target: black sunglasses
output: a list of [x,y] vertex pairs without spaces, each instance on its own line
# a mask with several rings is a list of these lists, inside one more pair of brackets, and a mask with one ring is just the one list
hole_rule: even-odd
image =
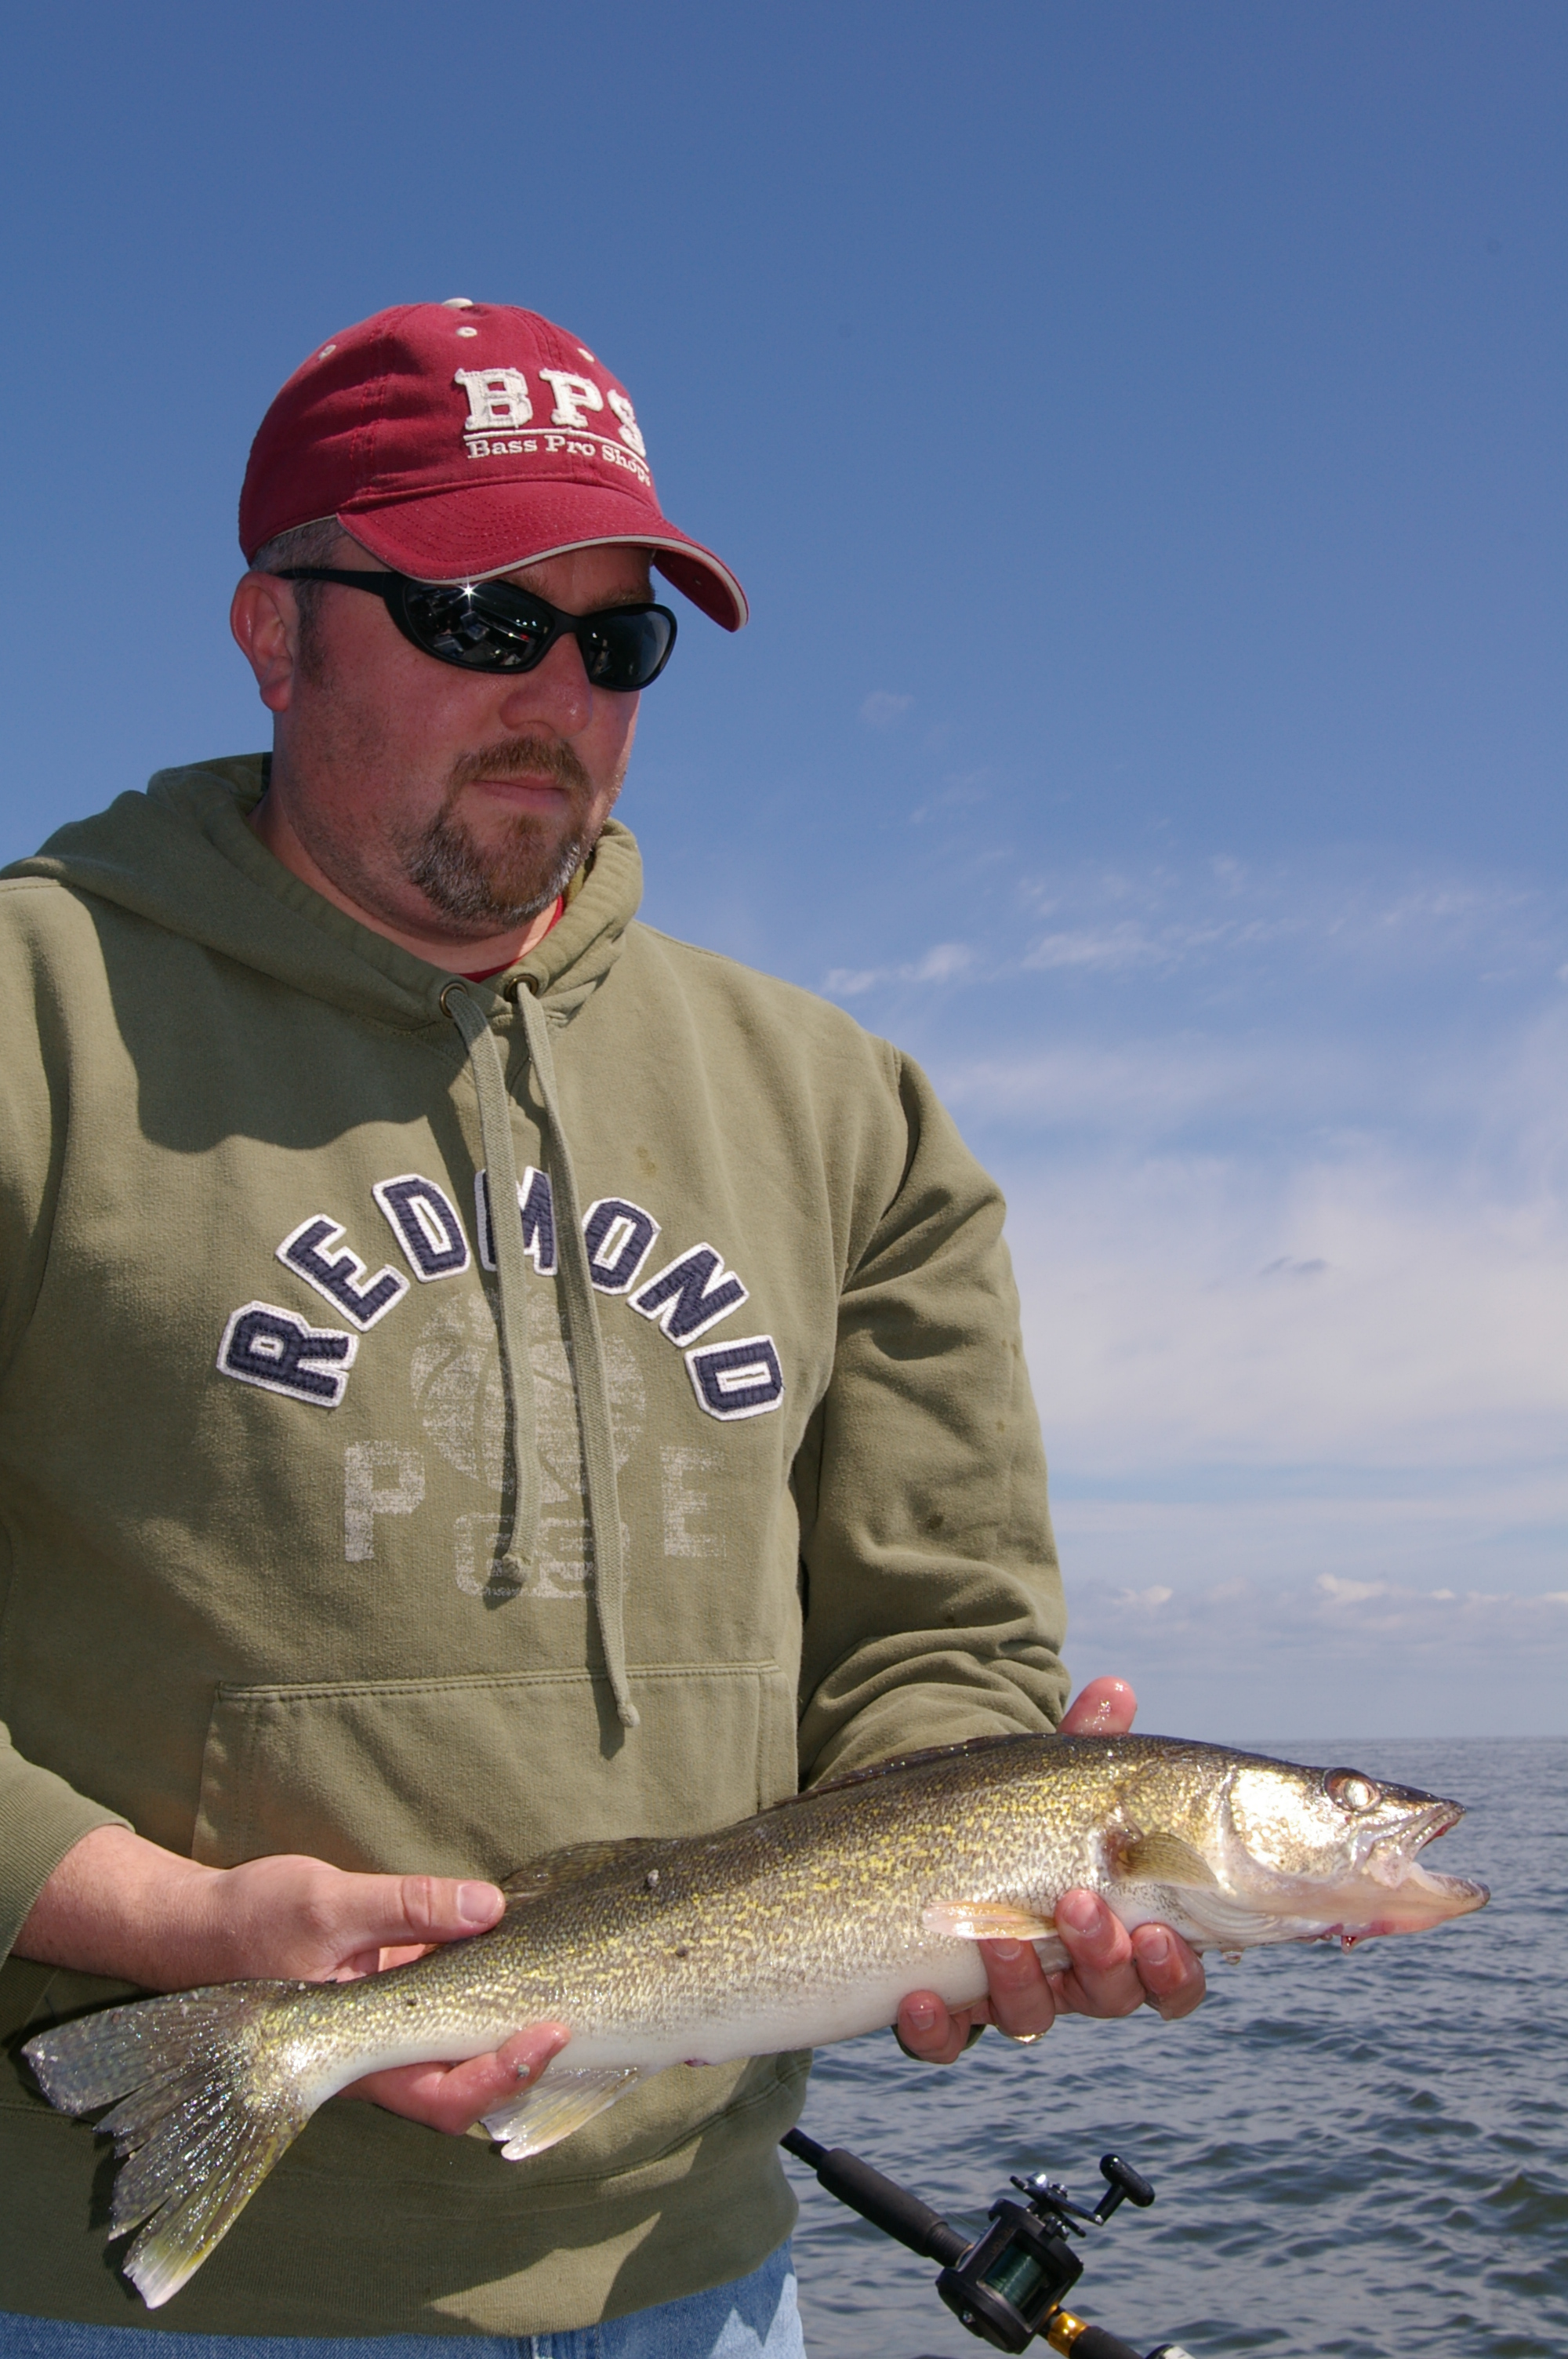
[[676,636],[676,617],[662,604],[640,604],[577,615],[557,609],[537,595],[502,580],[456,584],[429,583],[394,572],[299,567],[279,570],[282,580],[327,582],[366,591],[383,599],[395,625],[409,643],[438,660],[466,669],[492,674],[524,673],[537,666],[559,636],[568,634],[577,639],[589,684],[616,693],[641,690],[657,678],[668,658]]

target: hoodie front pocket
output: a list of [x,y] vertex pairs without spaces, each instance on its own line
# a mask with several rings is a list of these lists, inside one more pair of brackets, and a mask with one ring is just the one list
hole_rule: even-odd
[[640,1727],[622,1731],[608,1680],[589,1671],[219,1688],[207,1733],[193,1856],[217,1867],[279,1853],[306,1853],[350,1870],[498,1875],[562,1843],[646,1832],[698,1833],[746,1816],[794,1788],[794,1685],[771,1660],[740,1664],[647,1666],[632,1674]]

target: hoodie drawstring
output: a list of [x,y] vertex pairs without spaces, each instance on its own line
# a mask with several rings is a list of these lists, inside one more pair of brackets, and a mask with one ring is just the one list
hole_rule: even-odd
[[[623,1618],[624,1560],[613,1434],[602,1342],[571,1158],[560,1114],[546,1014],[524,981],[515,992],[543,1118],[543,1158],[550,1180],[557,1264],[582,1439],[594,1612],[605,1665],[621,1723],[630,1729],[639,1724],[627,1680]],[[464,1039],[477,1092],[498,1288],[500,1345],[510,1401],[514,1504],[510,1545],[499,1561],[519,1582],[537,1549],[540,1499],[532,1366],[528,1348],[528,1288],[511,1115],[503,1057],[489,1022],[470,993],[451,984],[442,994],[442,1006]]]

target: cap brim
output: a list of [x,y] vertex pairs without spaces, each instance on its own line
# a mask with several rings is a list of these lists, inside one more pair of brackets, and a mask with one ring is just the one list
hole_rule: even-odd
[[338,513],[338,523],[384,565],[422,581],[451,582],[492,577],[574,549],[604,545],[634,545],[650,549],[656,568],[697,607],[727,630],[739,630],[748,619],[749,607],[740,582],[714,554],[673,526],[644,499],[599,487],[500,483],[407,497],[351,503]]

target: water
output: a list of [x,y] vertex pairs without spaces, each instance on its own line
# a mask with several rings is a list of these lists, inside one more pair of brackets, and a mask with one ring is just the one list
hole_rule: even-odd
[[[1560,2359],[1568,2350],[1568,2175],[1562,2084],[1568,2015],[1561,1957],[1568,1895],[1568,1741],[1519,1740],[1272,1746],[1298,1760],[1343,1761],[1465,1801],[1471,1815],[1444,1841],[1433,1863],[1492,1886],[1488,1909],[1422,1937],[1376,1941],[1348,1955],[1324,1944],[1251,1953],[1234,1968],[1211,1960],[1211,1996],[1185,2023],[1065,2021],[1036,2049],[1011,2047],[993,2032],[947,2073],[911,2065],[883,2033],[823,2053],[802,2125],[826,2145],[844,2144],[921,2193],[971,2234],[1012,2171],[1044,2168],[1091,2203],[1101,2192],[1098,2157],[1115,2148],[1157,2184],[1154,2210],[1123,2209],[1082,2248],[1087,2269],[1069,2304],[1144,2351],[1169,2338],[1200,2359]],[[984,2350],[936,2300],[932,2268],[855,2219],[791,2161],[803,2213],[795,2245],[811,2359],[973,2359]]]

